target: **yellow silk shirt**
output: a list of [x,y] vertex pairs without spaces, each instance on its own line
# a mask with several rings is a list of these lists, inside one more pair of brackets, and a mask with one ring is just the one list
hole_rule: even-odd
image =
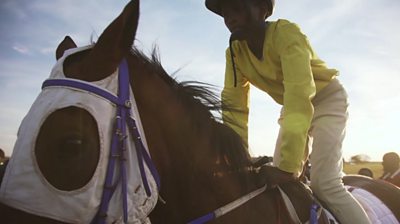
[[263,58],[259,59],[253,54],[247,45],[246,41],[234,41],[232,44],[237,76],[237,86],[234,88],[234,78],[230,50],[226,50],[226,67],[224,88],[222,92],[223,103],[228,106],[230,110],[223,109],[223,119],[226,124],[231,127],[242,137],[246,144],[248,140],[249,89],[251,84],[267,93],[279,104],[283,105],[283,120],[281,124],[282,136],[280,169],[289,172],[296,172],[300,170],[306,144],[307,134],[311,124],[314,110],[312,102],[313,97],[333,79],[337,76],[338,71],[330,68],[317,56],[306,37],[297,25],[286,20],[280,20],[273,22],[269,22],[266,31],[263,49]]

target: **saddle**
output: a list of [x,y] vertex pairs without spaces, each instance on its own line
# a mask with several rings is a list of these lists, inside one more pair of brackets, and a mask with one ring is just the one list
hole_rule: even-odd
[[255,157],[251,158],[252,166],[254,168],[258,168],[264,165],[266,165],[272,163],[273,159],[273,157],[265,156],[258,156],[260,157]]

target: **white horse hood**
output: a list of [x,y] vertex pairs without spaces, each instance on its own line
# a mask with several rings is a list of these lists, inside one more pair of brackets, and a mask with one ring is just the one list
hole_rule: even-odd
[[[86,91],[69,87],[47,87],[40,93],[22,122],[18,133],[18,137],[0,189],[0,201],[9,206],[37,215],[70,223],[90,223],[98,210],[102,195],[108,161],[116,111],[116,106],[108,100]],[[56,188],[47,181],[40,171],[35,156],[35,144],[40,128],[45,120],[53,111],[70,106],[83,108],[91,114],[97,123],[100,140],[100,156],[96,170],[90,181],[83,187],[77,190],[69,191],[63,191]],[[147,167],[145,167],[152,193],[150,197],[147,197],[141,179],[134,142],[130,138],[127,142],[127,162],[126,160],[128,191],[128,223],[145,223],[149,222],[147,217],[156,204],[158,195],[156,184]],[[107,223],[122,223],[122,215],[121,188],[118,186],[110,202],[107,217]],[[108,77],[102,80],[89,83],[106,90],[117,96],[118,86],[118,70]],[[51,72],[50,79],[66,79],[63,72],[63,64],[66,57],[74,53],[91,48],[87,46],[66,51],[64,55],[57,63]],[[130,91],[132,105],[132,114],[135,118],[144,144],[147,150],[147,145],[132,91]]]

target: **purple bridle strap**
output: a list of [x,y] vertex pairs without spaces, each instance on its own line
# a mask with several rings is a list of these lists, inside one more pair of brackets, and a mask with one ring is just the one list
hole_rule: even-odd
[[318,211],[320,208],[319,204],[318,204],[314,202],[313,203],[311,206],[310,213],[310,222],[308,223],[313,224],[317,224],[318,222]]
[[216,219],[215,213],[214,212],[210,212],[212,213],[209,213],[194,220],[188,223],[189,224],[203,224],[212,220]]
[[[80,80],[66,79],[51,79],[47,80],[43,83],[42,88],[57,86],[61,86],[84,90],[102,97],[117,105],[115,129],[112,139],[108,165],[106,173],[105,183],[99,210],[92,222],[102,224],[106,221],[108,206],[114,192],[119,182],[121,182],[123,213],[124,222],[127,223],[128,216],[127,199],[127,187],[126,156],[127,126],[128,126],[134,141],[138,160],[138,164],[142,180],[147,196],[151,196],[151,192],[145,171],[144,162],[145,162],[155,181],[159,191],[160,188],[160,180],[159,175],[151,158],[148,152],[145,148],[135,121],[132,117],[131,110],[130,91],[129,72],[127,62],[124,58],[119,67],[118,81],[119,83],[118,97],[105,90]],[[119,176],[114,182],[115,165],[118,159],[120,170]]]

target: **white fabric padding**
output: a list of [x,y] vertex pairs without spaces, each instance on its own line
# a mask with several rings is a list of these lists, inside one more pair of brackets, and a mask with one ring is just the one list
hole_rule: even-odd
[[[351,191],[351,193],[357,200],[362,206],[366,212],[371,222],[371,223],[376,224],[400,224],[399,223],[394,215],[391,211],[381,200],[371,193],[363,189],[359,188],[355,188],[355,189]],[[348,186],[345,187],[349,188]]]

